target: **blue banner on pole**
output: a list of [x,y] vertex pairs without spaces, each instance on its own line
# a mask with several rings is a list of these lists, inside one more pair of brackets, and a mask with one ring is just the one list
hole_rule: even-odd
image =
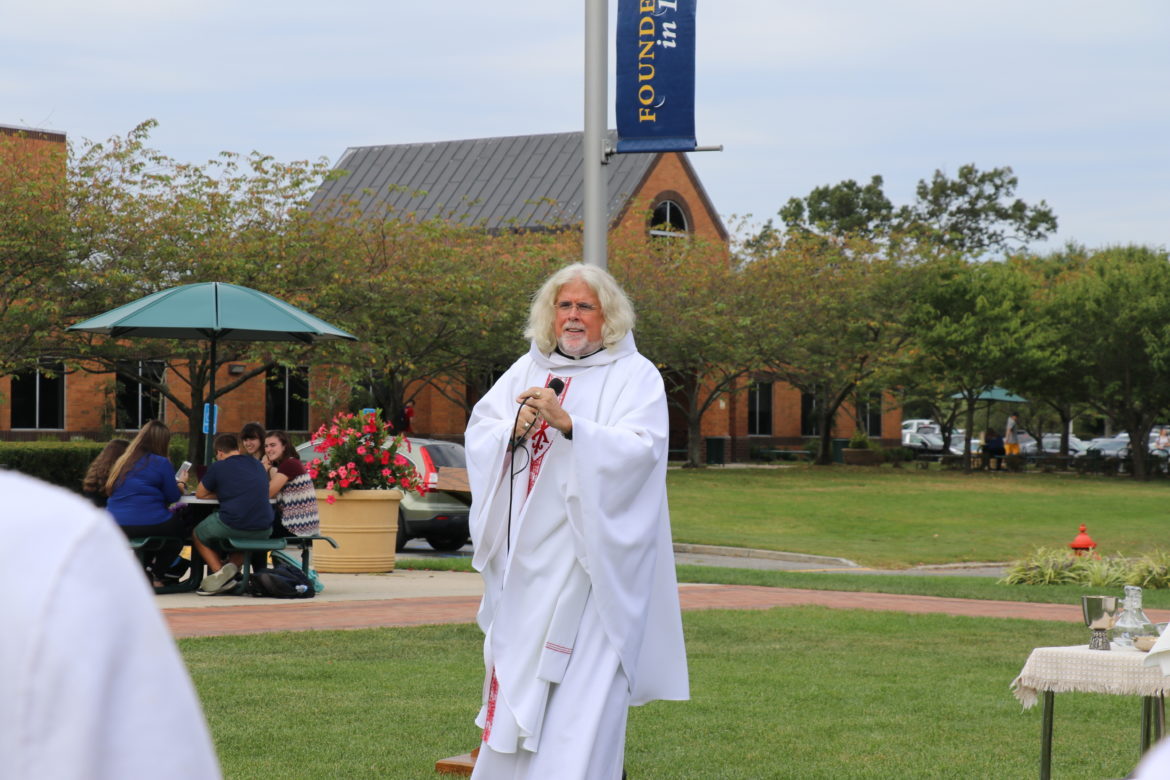
[[695,0],[619,0],[616,41],[616,109],[619,153],[689,151],[696,148],[694,124],[695,38]]

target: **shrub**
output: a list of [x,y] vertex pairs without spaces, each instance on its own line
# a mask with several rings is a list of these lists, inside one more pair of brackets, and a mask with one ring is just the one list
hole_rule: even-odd
[[98,455],[105,446],[105,442],[81,441],[68,442],[56,441],[38,442],[0,442],[0,466],[20,472],[80,493],[82,481],[91,461]]
[[1101,558],[1082,556],[1083,564],[1083,578],[1079,583],[1093,587],[1121,587],[1126,584],[1131,565],[1130,561],[1120,556],[1110,556]]
[[914,451],[909,448],[897,447],[886,448],[882,450],[884,459],[888,462],[899,464],[903,462],[908,462],[914,460]]
[[1077,584],[1082,582],[1086,571],[1086,559],[1074,555],[1067,550],[1040,547],[1027,558],[1013,563],[1000,581],[1004,584],[1017,585]]
[[1129,584],[1149,589],[1170,588],[1170,553],[1155,551],[1133,561],[1120,556],[1077,556],[1071,550],[1046,548],[1037,548],[1028,558],[1013,562],[1001,580],[1001,584],[1024,585],[1076,584],[1091,587],[1119,587]]
[[868,449],[872,446],[870,440],[867,434],[862,430],[856,430],[853,434],[848,443],[848,447],[852,449]]
[[1141,557],[1132,563],[1126,575],[1125,584],[1137,585],[1143,588],[1170,588],[1170,553],[1155,551]]

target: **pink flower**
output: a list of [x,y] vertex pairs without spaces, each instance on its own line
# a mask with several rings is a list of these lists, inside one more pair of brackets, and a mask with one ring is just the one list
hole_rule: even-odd
[[392,477],[392,473],[390,469],[386,468],[381,469],[381,474],[385,477],[389,478]]
[[366,447],[363,445],[359,445],[356,450],[356,451],[359,455],[363,455],[366,454]]
[[331,505],[335,503],[336,499],[335,494],[331,493],[326,497],[327,503]]
[[407,465],[408,462],[406,458],[400,454],[396,454],[394,458],[395,465],[402,466]]

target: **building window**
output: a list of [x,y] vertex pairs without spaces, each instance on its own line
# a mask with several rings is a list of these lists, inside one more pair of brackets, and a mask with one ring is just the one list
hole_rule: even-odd
[[667,237],[684,237],[690,232],[686,212],[679,204],[671,200],[663,200],[654,208],[651,219],[650,236]]
[[769,382],[755,382],[748,389],[748,435],[770,436],[773,434],[772,417],[772,406],[773,384]]
[[266,379],[266,428],[270,430],[301,431],[308,431],[309,421],[309,392],[308,367],[287,368],[283,367],[275,367],[268,372]]
[[817,414],[819,405],[815,394],[806,393],[802,393],[801,398],[801,436],[820,436],[819,421]]
[[10,424],[12,429],[63,429],[65,412],[65,386],[64,363],[41,359],[38,369],[13,375],[11,379]]
[[117,370],[115,407],[117,429],[128,430],[140,429],[148,420],[162,420],[162,393],[139,380],[145,377],[156,382],[162,382],[165,365],[163,361],[118,361]]
[[870,438],[880,438],[882,434],[882,397],[879,392],[866,397],[859,410],[858,418],[863,423],[866,434]]

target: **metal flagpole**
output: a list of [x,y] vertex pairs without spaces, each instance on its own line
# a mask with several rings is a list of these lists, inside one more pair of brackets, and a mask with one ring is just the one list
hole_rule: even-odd
[[585,69],[583,155],[584,182],[583,225],[584,238],[583,263],[607,269],[607,234],[608,224],[605,167],[607,160],[607,140],[606,129],[607,107],[607,64],[608,0],[585,0]]

